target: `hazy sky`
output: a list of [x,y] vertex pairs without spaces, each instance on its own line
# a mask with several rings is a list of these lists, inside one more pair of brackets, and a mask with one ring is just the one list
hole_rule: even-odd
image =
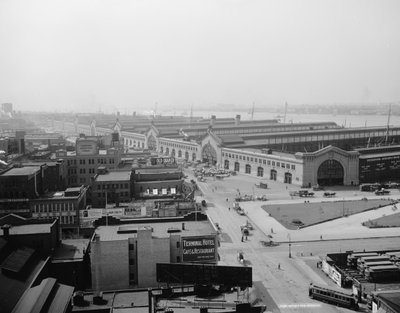
[[198,108],[204,105],[224,104],[249,105],[255,100],[257,106],[282,105],[286,101],[292,104],[394,101],[400,101],[400,0],[308,0],[200,0],[196,1],[186,0],[63,0],[0,0],[0,102],[12,102],[18,110],[96,111],[100,109],[109,112],[119,110],[123,113],[145,108],[152,109],[157,101],[159,109],[180,106],[187,110],[191,105]]

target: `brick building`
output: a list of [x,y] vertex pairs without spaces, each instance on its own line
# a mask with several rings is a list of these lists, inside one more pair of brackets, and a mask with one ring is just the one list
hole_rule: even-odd
[[118,206],[122,202],[130,202],[132,198],[131,185],[131,170],[117,171],[108,171],[103,167],[99,168],[98,175],[95,176],[94,181],[92,188],[92,203],[93,207],[105,207],[106,203],[109,204],[114,203]]
[[30,200],[30,209],[32,217],[40,219],[59,218],[61,228],[66,229],[75,229],[79,228],[79,211],[86,209],[86,197],[88,188],[84,186],[69,188],[64,191],[52,192],[48,193],[42,197]]

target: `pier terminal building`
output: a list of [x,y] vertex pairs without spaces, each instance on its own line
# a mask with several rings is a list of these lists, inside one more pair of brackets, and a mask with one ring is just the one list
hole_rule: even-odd
[[217,118],[213,116],[209,119],[194,117],[158,116],[152,117],[135,115],[129,116],[116,114],[112,116],[108,115],[56,116],[49,122],[54,130],[61,132],[66,136],[77,136],[82,133],[88,136],[100,136],[118,134],[125,150],[134,149],[148,149],[162,156],[174,157],[178,160],[193,162],[204,162],[233,171],[258,177],[265,180],[271,180],[308,187],[318,184],[323,185],[356,185],[367,182],[388,181],[396,181],[400,175],[400,127],[389,126],[375,127],[342,127],[333,122],[283,123],[276,119],[266,120],[241,120],[240,115],[233,118]]

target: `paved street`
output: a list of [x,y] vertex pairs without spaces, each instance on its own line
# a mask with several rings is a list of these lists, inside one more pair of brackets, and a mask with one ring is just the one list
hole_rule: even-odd
[[[199,187],[203,194],[199,199],[205,199],[208,204],[206,212],[212,220],[220,225],[221,231],[220,264],[227,265],[242,266],[237,260],[237,252],[243,250],[246,262],[244,266],[252,266],[254,286],[251,291],[251,298],[261,300],[266,304],[270,312],[350,312],[349,310],[332,306],[308,298],[308,284],[312,282],[322,285],[329,285],[334,286],[316,266],[317,262],[325,253],[352,250],[369,249],[398,248],[397,240],[400,233],[398,228],[386,229],[369,229],[360,225],[362,221],[387,214],[394,213],[391,207],[374,210],[298,230],[287,230],[260,207],[264,204],[302,202],[302,198],[294,199],[288,194],[292,190],[298,190],[298,187],[291,185],[286,189],[286,185],[268,181],[269,189],[254,188],[254,184],[260,181],[256,178],[240,174],[216,181],[213,177],[207,177],[205,182],[198,182]],[[242,216],[236,213],[232,208],[233,199],[238,193],[239,189],[242,195],[247,194],[261,195],[266,194],[269,200],[265,202],[258,201],[244,202],[239,203],[248,215]],[[359,199],[363,197],[376,198],[372,193],[364,193],[357,190],[344,188],[344,190],[335,190],[338,199]],[[239,227],[250,221],[255,228],[247,239],[242,242],[242,234]],[[279,242],[279,246],[273,247],[264,247],[259,241],[269,241],[271,235],[273,240]],[[322,192],[317,192],[315,198],[306,200],[315,201],[322,201]],[[185,169],[189,179],[195,179],[191,170]],[[400,197],[397,190],[390,195],[396,199]],[[289,258],[289,239],[291,243],[291,258]],[[370,238],[355,240],[350,238]],[[319,240],[322,233],[324,240]],[[389,238],[376,238],[384,236]]]

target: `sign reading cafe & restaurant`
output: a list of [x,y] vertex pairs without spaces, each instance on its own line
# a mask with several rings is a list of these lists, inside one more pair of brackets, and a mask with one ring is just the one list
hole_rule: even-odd
[[216,244],[214,236],[197,236],[195,237],[182,237],[182,262],[216,262]]

